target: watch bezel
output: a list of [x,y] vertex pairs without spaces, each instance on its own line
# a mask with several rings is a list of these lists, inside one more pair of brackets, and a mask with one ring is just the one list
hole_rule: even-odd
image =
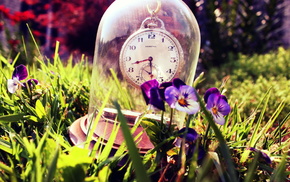
[[177,38],[171,34],[171,33],[164,29],[160,28],[141,28],[129,36],[123,44],[120,52],[119,59],[119,64],[120,70],[123,76],[127,82],[135,87],[139,87],[141,84],[139,85],[129,77],[127,72],[124,67],[123,60],[124,52],[127,45],[133,39],[140,34],[150,32],[158,32],[165,35],[166,36],[173,41],[173,42],[176,46],[179,57],[179,60],[178,67],[176,70],[176,72],[173,77],[169,80],[167,81],[170,81],[175,78],[177,78],[180,74],[181,71],[184,64],[184,55],[182,47]]

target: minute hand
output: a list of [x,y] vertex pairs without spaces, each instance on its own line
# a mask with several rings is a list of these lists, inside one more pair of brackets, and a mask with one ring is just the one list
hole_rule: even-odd
[[138,64],[142,62],[148,61],[150,59],[146,59],[144,60],[138,61],[131,63],[134,64]]
[[151,62],[153,59],[151,56],[149,58],[142,60],[131,63],[134,64],[138,64],[142,62],[149,61]]

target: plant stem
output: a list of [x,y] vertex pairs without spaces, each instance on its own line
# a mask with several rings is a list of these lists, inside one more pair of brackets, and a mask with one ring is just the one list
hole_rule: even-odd
[[168,127],[168,131],[170,132],[173,118],[173,111],[174,111],[172,107],[170,110],[170,119]]
[[206,143],[206,142],[209,131],[210,127],[210,124],[208,124],[206,130],[205,135],[203,139],[203,141],[204,149],[206,146],[205,147]]
[[162,182],[167,180],[165,178],[165,173],[166,173],[170,165],[170,164],[169,162],[166,166],[159,179],[158,182]]

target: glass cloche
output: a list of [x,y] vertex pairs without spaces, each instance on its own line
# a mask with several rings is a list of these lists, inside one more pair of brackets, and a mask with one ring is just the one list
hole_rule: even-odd
[[[196,20],[192,12],[182,0],[146,0],[142,1],[130,0],[115,0],[107,10],[103,16],[100,23],[96,39],[91,86],[89,113],[95,112],[102,103],[98,97],[100,93],[100,87],[105,90],[109,90],[106,78],[112,76],[111,69],[115,72],[118,79],[122,82],[128,83],[128,85],[122,85],[131,96],[136,94],[136,97],[142,95],[138,86],[149,79],[156,79],[160,82],[169,81],[176,77],[180,78],[187,84],[191,85],[194,79],[200,48],[200,31]],[[144,103],[139,104],[139,99],[133,97],[131,104],[124,104],[125,109],[139,110],[139,106]],[[118,100],[124,99],[122,94],[114,94],[111,96]],[[152,38],[156,40],[149,42],[145,40]],[[153,33],[155,37],[149,37]],[[174,47],[172,51],[167,50]],[[149,60],[153,57],[152,61]]]
[[[113,127],[115,118],[117,113],[113,108],[112,101],[117,101],[125,111],[125,116],[133,127],[134,123],[147,107],[142,97],[140,85],[149,80],[155,79],[159,82],[168,82],[175,78],[179,78],[189,85],[192,85],[195,74],[200,48],[200,31],[196,20],[192,12],[182,0],[115,0],[107,10],[103,16],[99,25],[96,39],[90,93],[89,113],[86,117],[80,119],[74,123],[70,130],[73,143],[80,144],[84,141],[90,127],[96,128],[93,135],[97,139],[105,129],[104,128]],[[146,135],[144,137],[148,145],[141,146],[145,151],[153,147]],[[110,136],[110,132],[105,132],[102,138],[106,140]],[[97,127],[92,121],[99,122]],[[115,144],[121,144],[117,140]],[[101,113],[102,117],[97,118]]]

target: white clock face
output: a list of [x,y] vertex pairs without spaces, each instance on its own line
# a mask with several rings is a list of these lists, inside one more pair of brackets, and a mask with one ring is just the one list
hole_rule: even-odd
[[122,48],[119,61],[122,74],[126,77],[125,78],[135,85],[140,85],[146,81],[154,79],[157,79],[160,83],[172,80],[176,75],[179,71],[180,67],[180,63],[183,57],[181,47],[178,41],[174,37],[170,35],[166,32],[162,30],[156,29],[148,29],[137,32],[129,37],[124,44]]

